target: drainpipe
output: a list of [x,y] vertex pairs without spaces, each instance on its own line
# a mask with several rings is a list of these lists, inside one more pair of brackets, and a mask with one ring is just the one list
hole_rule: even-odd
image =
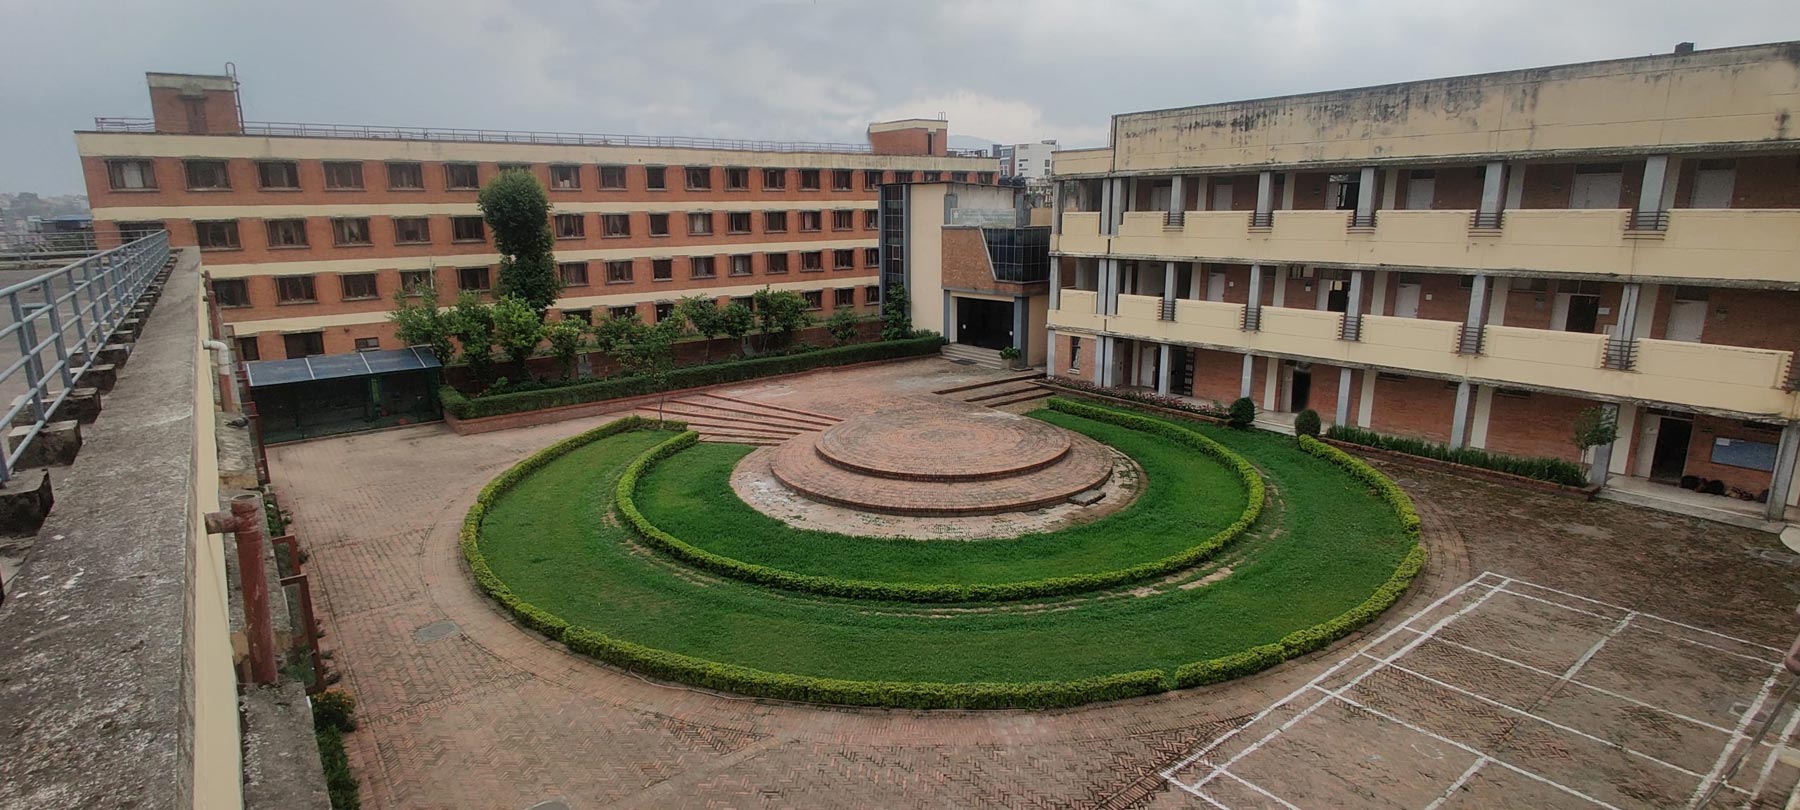
[[276,683],[277,669],[270,609],[268,585],[263,562],[265,517],[260,495],[245,494],[232,497],[229,511],[213,512],[204,516],[208,534],[234,533],[239,568],[252,682],[264,685]]
[[230,412],[234,409],[233,394],[233,380],[231,350],[229,345],[219,340],[205,340],[202,345],[213,352],[215,359],[219,386],[221,411]]

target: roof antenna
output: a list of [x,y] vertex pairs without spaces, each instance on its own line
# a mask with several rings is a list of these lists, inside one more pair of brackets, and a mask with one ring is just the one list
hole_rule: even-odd
[[241,99],[240,86],[237,77],[237,70],[234,62],[229,61],[225,63],[225,73],[232,81],[234,102],[236,109],[238,129],[241,134],[244,128],[244,119]]

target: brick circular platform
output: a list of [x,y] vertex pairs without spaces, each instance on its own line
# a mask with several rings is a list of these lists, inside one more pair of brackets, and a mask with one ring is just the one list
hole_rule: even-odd
[[991,409],[939,401],[924,400],[903,403],[876,413],[848,420],[823,432],[803,434],[775,448],[769,465],[774,479],[807,499],[841,507],[897,515],[988,515],[1030,510],[1062,502],[1074,494],[1102,486],[1112,474],[1115,459],[1104,445],[1037,420]]

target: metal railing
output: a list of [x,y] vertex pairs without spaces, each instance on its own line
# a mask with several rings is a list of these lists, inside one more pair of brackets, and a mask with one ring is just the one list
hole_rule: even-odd
[[1250,224],[1250,228],[1272,228],[1274,215],[1273,211],[1262,212],[1260,211],[1251,213]]
[[[18,462],[91,367],[98,364],[101,351],[165,263],[169,254],[168,233],[159,231],[128,244],[73,261],[58,268],[0,290],[0,300],[12,319],[0,331],[0,347],[9,347],[16,341],[17,356],[0,371],[0,391],[11,395],[23,381],[24,389],[6,410],[2,426],[24,426],[27,430],[0,453],[0,485],[9,480]],[[19,422],[22,414],[30,421]]]
[[1790,392],[1800,391],[1800,358],[1800,352],[1789,355],[1788,362],[1789,366],[1785,378],[1784,389]]
[[1666,210],[1646,211],[1634,211],[1630,212],[1626,226],[1628,231],[1665,231],[1669,228],[1670,212]]
[[1457,354],[1464,355],[1479,355],[1483,353],[1485,334],[1485,324],[1464,324],[1458,334]]
[[1185,211],[1166,211],[1164,214],[1164,220],[1163,227],[1166,229],[1180,229],[1184,227],[1185,217]]
[[1377,211],[1372,211],[1366,214],[1356,213],[1352,214],[1349,225],[1350,228],[1372,228],[1376,226]]
[[1339,339],[1349,341],[1360,341],[1360,328],[1362,321],[1359,313],[1344,312],[1342,316],[1339,331]]
[[1504,212],[1500,211],[1485,212],[1477,211],[1472,214],[1470,228],[1474,230],[1497,230],[1502,228]]
[[1159,302],[1158,318],[1160,321],[1171,322],[1176,321],[1177,311],[1177,304],[1175,300],[1171,299],[1164,299]]
[[1246,306],[1243,312],[1242,324],[1241,329],[1244,331],[1260,331],[1261,307],[1259,304],[1251,304]]
[[1605,368],[1630,371],[1634,368],[1639,345],[1637,339],[1610,337],[1606,340],[1603,364]]

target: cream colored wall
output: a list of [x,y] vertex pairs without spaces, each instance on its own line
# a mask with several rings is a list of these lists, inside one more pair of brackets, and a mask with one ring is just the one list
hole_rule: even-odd
[[[214,413],[212,358],[200,342],[209,335],[203,297],[196,294],[194,310],[195,348],[193,473],[189,511],[189,559],[193,561],[188,598],[193,618],[192,658],[194,806],[200,810],[234,810],[243,807],[241,784],[242,765],[235,676],[229,621],[229,599],[224,548],[219,538],[206,533],[204,515],[221,509]],[[188,275],[180,283],[199,284],[198,275]]]
[[1584,150],[1636,151],[1689,145],[1794,141],[1800,134],[1786,114],[1800,107],[1800,61],[1792,58],[1800,44],[1777,44],[1571,65],[1120,115],[1115,117],[1116,170],[1137,171],[1178,168],[1208,169],[1389,160],[1398,158],[1525,155]]
[[1038,295],[1026,299],[1027,313],[1027,334],[1030,340],[1024,360],[1030,365],[1037,366],[1045,364],[1048,337],[1047,324],[1048,295]]
[[909,186],[909,213],[907,241],[908,292],[912,307],[912,320],[915,328],[942,332],[945,328],[945,311],[943,298],[942,243],[943,207],[947,186],[942,184],[924,184]]
[[1113,150],[1109,148],[1079,150],[1060,150],[1052,154],[1052,172],[1055,177],[1105,174],[1113,169]]

